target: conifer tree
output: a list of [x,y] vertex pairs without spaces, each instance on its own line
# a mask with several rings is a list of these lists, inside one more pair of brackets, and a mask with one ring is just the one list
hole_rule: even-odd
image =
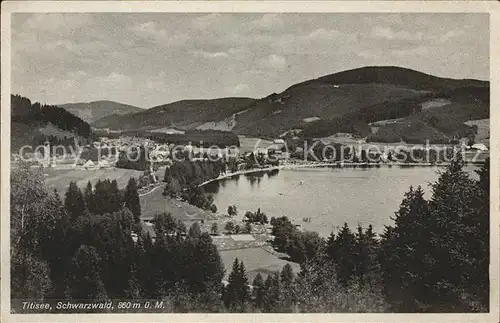
[[344,225],[339,232],[335,241],[334,250],[334,256],[333,260],[336,262],[337,275],[339,282],[345,286],[349,283],[352,278],[354,274],[355,268],[355,245],[356,247],[355,235],[351,231],[345,222]]
[[253,293],[255,307],[261,309],[263,305],[263,303],[265,292],[264,287],[265,289],[264,281],[262,276],[259,272],[254,279],[252,284],[253,286],[252,295]]
[[275,305],[272,303],[276,301],[273,299],[273,295],[271,294],[273,285],[273,278],[271,274],[269,274],[266,279],[264,284],[263,293],[263,304],[262,308],[264,312],[271,312]]
[[84,214],[85,208],[85,204],[82,192],[78,187],[76,182],[70,182],[68,190],[65,195],[65,206],[68,213],[71,219],[75,220],[79,217]]
[[228,284],[225,289],[224,296],[224,303],[227,308],[235,310],[234,309],[243,310],[247,301],[249,297],[249,292],[248,281],[243,263],[239,261],[236,257],[233,263],[232,270],[228,278]]
[[127,186],[126,186],[123,200],[125,205],[133,214],[135,223],[139,223],[141,214],[141,209],[140,200],[138,192],[137,183],[134,177],[131,177],[128,182]]
[[84,191],[84,197],[85,203],[89,212],[92,213],[96,213],[95,210],[95,206],[94,195],[92,185],[90,181],[88,181]]
[[191,260],[187,263],[189,275],[188,279],[193,290],[199,293],[203,293],[209,291],[213,291],[220,292],[220,284],[224,275],[224,267],[220,256],[216,246],[214,245],[210,236],[208,233],[202,233],[195,238],[192,250],[189,253],[191,254],[190,258]]
[[109,195],[108,195],[110,199],[110,208],[107,212],[111,213],[115,212],[121,209],[123,205],[122,196],[118,186],[118,184],[116,180],[112,180],[110,184],[109,189]]
[[248,279],[245,268],[243,262],[241,260],[240,265],[238,271],[239,284],[238,295],[238,299],[241,305],[242,306],[246,305],[245,304],[248,300],[250,296],[249,289],[249,284]]
[[294,275],[293,270],[290,264],[287,263],[283,268],[280,275],[280,279],[283,285],[288,286],[292,285],[294,279]]
[[188,236],[191,238],[196,238],[196,239],[201,237],[201,230],[200,226],[198,222],[194,222],[190,228],[188,232]]
[[81,246],[75,254],[71,262],[71,268],[69,280],[69,290],[71,298],[77,300],[101,300],[106,298],[106,295],[103,282],[102,282],[99,274],[100,272],[100,259],[96,250],[94,247],[85,246]]

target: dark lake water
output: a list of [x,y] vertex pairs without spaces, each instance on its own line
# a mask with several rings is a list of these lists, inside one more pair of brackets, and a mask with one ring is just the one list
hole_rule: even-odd
[[[291,170],[282,170],[274,174],[263,174],[259,176],[241,175],[237,178],[223,180],[206,185],[204,190],[214,194],[215,203],[219,210],[225,211],[229,205],[236,205],[241,218],[247,210],[255,211],[259,208],[270,217],[288,216],[295,224],[300,224],[304,230],[316,231],[323,236],[328,236],[330,232],[335,231],[346,221],[352,230],[359,224],[366,226],[372,224],[377,233],[382,233],[384,225],[394,224],[391,218],[398,209],[405,193],[411,185],[416,186],[421,185],[426,193],[426,198],[431,198],[431,189],[428,185],[438,179],[438,172],[445,169],[437,167],[391,167],[383,166],[378,168],[314,168]],[[478,178],[474,171],[477,167],[469,166],[465,168],[473,178]],[[304,222],[303,218],[311,218],[310,222]]]

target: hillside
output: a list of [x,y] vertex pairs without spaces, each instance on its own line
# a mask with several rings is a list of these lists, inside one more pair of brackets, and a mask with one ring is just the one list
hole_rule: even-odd
[[333,85],[311,82],[302,85],[292,87],[280,94],[276,94],[264,99],[260,100],[246,112],[237,116],[234,131],[241,134],[250,135],[260,134],[262,136],[271,137],[276,136],[291,128],[303,128],[309,124],[308,119],[315,117],[323,120],[341,116],[374,104],[384,102],[394,102],[404,99],[418,97],[425,95],[426,91],[415,90],[388,84],[351,84]]
[[360,68],[348,70],[296,84],[290,88],[303,86],[311,83],[330,84],[365,84],[372,83],[397,85],[417,90],[432,91],[439,91],[452,90],[457,88],[470,87],[489,87],[489,82],[469,79],[460,79],[441,78],[410,69],[393,66],[368,66]]
[[[232,129],[237,133],[256,136],[275,137],[293,128],[303,130],[302,137],[326,137],[339,132],[349,132],[364,138],[371,133],[369,123],[382,120],[407,117],[418,115],[417,119],[425,123],[429,138],[448,138],[458,134],[463,135],[468,132],[468,127],[463,125],[464,121],[489,118],[489,82],[473,80],[456,80],[436,77],[408,69],[393,67],[367,67],[333,74],[293,85],[280,94],[273,94],[265,99],[260,100],[250,109],[236,118],[236,126]],[[433,109],[423,111],[426,103],[434,100],[440,100],[448,102]],[[415,129],[412,125],[406,124],[408,131]],[[318,120],[311,122],[305,122],[313,117]]]
[[[111,115],[92,123],[95,128],[109,128],[115,130],[152,130],[162,128],[182,130],[205,129],[232,131],[237,134],[265,138],[275,138],[291,129],[302,129],[302,137],[326,137],[339,132],[348,132],[360,137],[365,137],[373,133],[370,123],[383,120],[399,118],[414,118],[408,129],[416,129],[413,125],[417,121],[425,123],[424,132],[433,138],[448,138],[469,133],[469,128],[463,122],[489,117],[489,82],[465,79],[461,80],[437,77],[409,69],[391,66],[377,67],[372,66],[345,71],[302,82],[291,86],[281,93],[273,93],[261,99],[239,98],[225,98],[210,100],[184,100],[125,115]],[[393,132],[383,130],[379,135]]]
[[116,102],[103,100],[104,101],[96,101],[85,103],[84,102],[78,103],[70,103],[57,105],[63,108],[87,122],[91,123],[96,121],[107,116],[114,115],[122,115],[126,114],[139,112],[144,109],[134,106]]
[[185,100],[155,107],[135,113],[119,116],[108,117],[97,121],[92,124],[95,128],[109,128],[115,130],[130,130],[134,129],[149,130],[171,126],[180,129],[193,129],[207,122],[223,120],[240,111],[244,110],[256,100],[249,98],[220,98],[222,99],[202,100]]
[[46,105],[42,105],[37,102],[33,103],[27,98],[19,95],[11,95],[11,151],[17,152],[22,145],[35,145],[42,144],[47,140],[54,144],[67,144],[73,142],[71,138],[76,137],[84,139],[91,139],[93,135],[89,124],[64,109],[57,106]]

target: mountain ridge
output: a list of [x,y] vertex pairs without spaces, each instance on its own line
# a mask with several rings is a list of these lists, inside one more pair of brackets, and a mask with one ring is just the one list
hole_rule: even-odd
[[[392,118],[405,118],[421,111],[423,102],[448,98],[451,105],[446,108],[446,112],[462,116],[450,123],[443,119],[447,116],[436,112],[432,116],[434,122],[437,117],[445,125],[435,131],[448,131],[447,136],[453,136],[453,132],[462,127],[463,117],[480,119],[489,117],[489,81],[470,79],[454,79],[435,76],[407,68],[392,66],[365,66],[322,76],[292,85],[280,93],[272,93],[259,99],[235,97],[193,100],[182,100],[119,116],[108,117],[91,123],[94,127],[121,130],[139,129],[144,130],[167,127],[172,127],[183,130],[221,128],[243,135],[272,138],[293,129],[301,129],[312,135],[329,135],[347,130],[365,136],[371,122]],[[425,123],[429,120],[428,113],[420,120]],[[469,108],[472,112],[466,113]]]
[[96,100],[98,101],[84,102],[80,102],[60,104],[58,106],[79,117],[83,120],[90,123],[94,122],[102,118],[112,114],[121,115],[130,113],[134,113],[142,111],[143,109],[135,106],[114,101],[110,100]]

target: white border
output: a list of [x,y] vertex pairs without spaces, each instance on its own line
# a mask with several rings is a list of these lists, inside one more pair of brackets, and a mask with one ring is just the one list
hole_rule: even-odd
[[[499,322],[499,257],[500,171],[500,127],[500,85],[499,81],[500,33],[500,4],[496,1],[428,1],[313,1],[309,2],[297,1],[222,1],[218,2],[196,1],[142,1],[91,1],[87,2],[67,1],[23,1],[13,2],[3,1],[1,5],[1,74],[2,78],[1,99],[1,230],[1,311],[0,322],[66,322],[70,321],[105,322],[172,322],[303,322],[482,322]],[[9,214],[10,140],[4,140],[10,137],[10,14],[14,12],[305,12],[380,12],[477,12],[490,13],[490,79],[491,101],[490,135],[491,181],[490,254],[490,314],[485,314],[16,314],[10,315],[10,253]]]

